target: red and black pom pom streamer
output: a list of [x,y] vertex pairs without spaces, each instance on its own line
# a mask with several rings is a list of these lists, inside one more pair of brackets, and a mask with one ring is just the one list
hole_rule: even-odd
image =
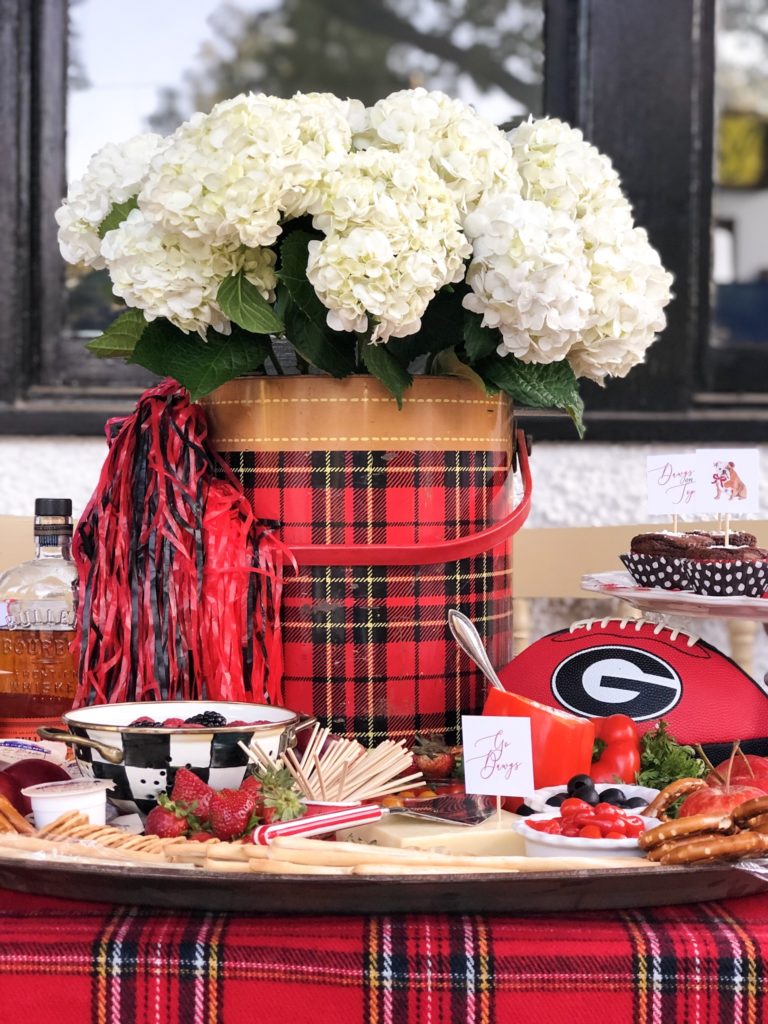
[[279,614],[283,563],[293,559],[273,534],[272,524],[257,521],[238,482],[207,443],[207,425],[202,411],[175,381],[167,381],[143,394],[133,414],[107,423],[109,450],[97,488],[78,524],[72,548],[79,579],[76,645],[81,679],[74,706],[134,700],[205,699],[280,703],[282,664]]

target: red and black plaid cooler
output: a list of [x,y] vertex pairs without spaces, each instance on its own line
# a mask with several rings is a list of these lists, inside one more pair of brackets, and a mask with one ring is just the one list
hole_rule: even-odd
[[296,558],[299,573],[286,576],[282,610],[284,659],[282,702],[290,708],[314,715],[334,731],[372,745],[386,737],[412,739],[415,733],[432,733],[456,743],[462,714],[481,713],[485,691],[481,675],[455,645],[447,626],[447,610],[458,607],[476,623],[496,664],[505,665],[512,656],[512,536],[527,518],[531,486],[526,452],[519,453],[524,486],[519,501],[514,497],[514,433],[511,407],[505,396],[484,397],[471,382],[456,378],[416,378],[400,409],[377,380],[359,375],[339,382],[326,377],[243,378],[220,387],[205,401],[212,441],[244,485],[259,518],[278,521],[281,538]]

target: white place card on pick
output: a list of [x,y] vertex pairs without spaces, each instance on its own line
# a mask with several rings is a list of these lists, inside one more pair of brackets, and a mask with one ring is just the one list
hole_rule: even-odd
[[694,453],[682,454],[650,454],[646,459],[647,511],[649,515],[678,515],[682,518],[692,514],[695,509],[696,477],[696,462]]
[[501,716],[462,716],[463,763],[466,793],[502,796],[519,796],[533,792],[534,786],[530,719]]
[[699,483],[695,500],[695,512],[712,516],[746,514],[756,514],[759,510],[759,495],[760,469],[758,448],[723,448],[697,449],[695,454],[697,479]]

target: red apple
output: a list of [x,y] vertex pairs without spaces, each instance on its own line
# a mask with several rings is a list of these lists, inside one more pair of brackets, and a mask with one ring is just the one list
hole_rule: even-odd
[[750,786],[739,784],[732,784],[728,786],[716,786],[710,785],[696,790],[683,801],[678,812],[678,817],[684,817],[701,814],[727,814],[734,808],[745,801],[766,796],[765,792],[755,786]]
[[16,807],[23,815],[31,812],[31,800],[20,793],[21,789],[42,783],[68,780],[70,776],[63,767],[51,761],[40,758],[25,758],[14,763],[0,773],[0,777],[7,776],[18,786],[19,791],[18,800],[21,805]]
[[24,810],[24,803],[28,801],[20,793],[20,786],[11,776],[7,776],[5,771],[0,771],[0,795],[4,796],[9,802],[19,813],[25,814],[29,812]]
[[[755,787],[768,794],[768,758],[757,755],[746,754],[748,755],[739,754],[734,760],[730,772],[730,782]],[[715,770],[723,778],[729,778],[730,757],[717,766]],[[723,784],[711,773],[706,780],[708,785],[716,787]]]

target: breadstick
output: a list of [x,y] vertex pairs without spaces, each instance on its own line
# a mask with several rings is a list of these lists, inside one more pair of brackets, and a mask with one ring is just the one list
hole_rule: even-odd
[[248,867],[251,872],[259,874],[267,874],[326,875],[350,875],[354,873],[354,866],[348,866],[294,863],[287,861],[274,861],[270,859],[262,860],[257,860],[248,861]]
[[6,819],[15,832],[24,835],[33,835],[35,831],[34,827],[28,822],[26,818],[19,813],[6,797],[0,795],[0,818]]
[[164,863],[162,855],[142,853],[135,851],[122,852],[101,846],[84,843],[51,840],[35,836],[9,835],[2,834],[0,838],[0,849],[9,848],[29,852],[43,852],[55,857],[107,861]]

